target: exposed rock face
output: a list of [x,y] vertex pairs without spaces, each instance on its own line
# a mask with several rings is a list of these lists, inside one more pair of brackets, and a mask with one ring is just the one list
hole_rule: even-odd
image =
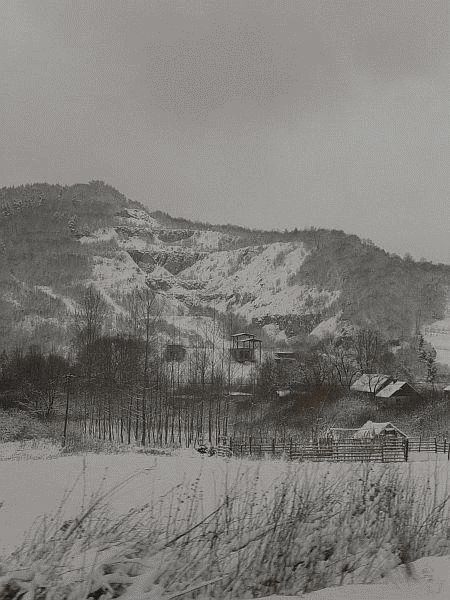
[[45,341],[56,346],[67,344],[67,329],[83,288],[91,284],[99,289],[116,319],[127,315],[127,297],[135,288],[150,287],[159,295],[162,319],[177,320],[177,327],[191,336],[203,318],[201,329],[208,329],[214,317],[226,314],[242,324],[253,325],[257,332],[276,343],[289,343],[292,337],[312,334],[317,338],[335,334],[346,324],[367,324],[383,332],[388,339],[399,339],[414,332],[419,324],[427,339],[438,349],[438,357],[450,361],[448,324],[450,303],[444,291],[450,287],[450,267],[403,260],[344,232],[313,229],[281,233],[248,230],[233,226],[213,226],[174,218],[161,212],[151,213],[101,181],[65,187],[42,184],[0,190],[0,338],[4,347]]

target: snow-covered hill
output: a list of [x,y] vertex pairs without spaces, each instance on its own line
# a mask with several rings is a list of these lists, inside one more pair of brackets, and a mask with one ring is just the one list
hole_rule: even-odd
[[[95,255],[91,281],[101,292],[112,309],[118,313],[124,312],[119,298],[136,287],[151,286],[164,301],[163,317],[176,325],[180,337],[187,338],[199,324],[187,318],[192,309],[201,310],[214,309],[218,314],[231,312],[243,318],[247,323],[258,322],[265,335],[276,341],[287,338],[277,323],[279,318],[294,315],[311,315],[313,322],[320,323],[322,314],[331,310],[339,295],[339,290],[320,289],[302,282],[299,270],[309,252],[302,242],[276,242],[268,244],[235,247],[241,244],[238,237],[214,230],[170,229],[143,210],[125,209],[115,216],[111,226],[95,230],[79,238],[79,244],[89,244],[93,251],[107,242],[111,247],[108,257]],[[206,313],[198,330],[199,335],[211,319]]]
[[263,338],[268,345],[289,345],[297,338],[312,334],[320,339],[348,325],[366,323],[392,339],[415,332],[418,314],[428,340],[437,347],[439,359],[450,362],[450,347],[447,340],[448,318],[444,305],[445,287],[450,287],[450,267],[402,259],[344,232],[313,229],[288,232],[255,231],[233,226],[215,226],[173,218],[161,212],[151,213],[141,205],[132,202],[105,183],[95,182],[64,187],[42,184],[0,189],[0,259],[0,332],[0,339],[5,348],[40,343],[47,349],[67,345],[68,326],[86,286],[95,285],[111,310],[113,324],[127,316],[127,296],[135,289],[151,288],[157,294],[163,331],[185,343],[212,327],[216,318],[223,325],[227,322],[227,343],[232,329],[244,328]]

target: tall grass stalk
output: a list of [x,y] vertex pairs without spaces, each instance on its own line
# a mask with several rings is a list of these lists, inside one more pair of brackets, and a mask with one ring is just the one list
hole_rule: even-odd
[[[141,600],[181,598],[216,598],[257,597],[275,593],[292,595],[334,585],[373,581],[385,575],[394,567],[428,555],[450,552],[449,496],[415,480],[409,472],[390,465],[356,467],[344,477],[337,476],[335,471],[315,473],[302,465],[282,474],[269,489],[264,486],[257,471],[239,470],[232,482],[228,474],[224,493],[217,497],[214,509],[205,515],[197,480],[189,485],[176,486],[163,498],[151,498],[146,505],[133,508],[124,515],[114,515],[108,507],[108,501],[116,489],[102,491],[85,503],[78,517],[70,523],[65,523],[63,505],[54,516],[44,518],[24,544],[1,564],[0,597],[4,600],[23,598],[27,600],[78,600],[120,597],[124,600]],[[131,494],[133,481],[124,481],[119,487],[130,486]]]

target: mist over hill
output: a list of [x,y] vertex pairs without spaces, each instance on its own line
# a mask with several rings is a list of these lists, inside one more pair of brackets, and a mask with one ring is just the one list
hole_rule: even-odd
[[313,334],[317,337],[333,334],[346,326],[371,326],[393,343],[399,343],[422,330],[431,343],[437,340],[438,359],[445,360],[450,352],[449,333],[450,325],[450,266],[391,255],[372,243],[341,231],[316,228],[280,232],[245,229],[236,225],[213,225],[177,218],[160,211],[150,211],[103,182],[93,181],[71,186],[36,184],[0,189],[0,351],[37,344],[46,351],[52,348],[68,351],[71,322],[85,287],[93,286],[100,291],[110,310],[109,328],[120,330],[127,318],[127,300],[134,289],[149,287],[158,295],[161,312],[160,327],[168,339],[176,329],[178,339],[188,342],[203,336],[213,314],[229,324],[230,331],[243,325],[262,337],[267,345],[286,347]]

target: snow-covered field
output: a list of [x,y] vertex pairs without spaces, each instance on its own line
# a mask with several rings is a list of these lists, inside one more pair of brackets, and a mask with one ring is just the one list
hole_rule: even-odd
[[[130,583],[125,600],[170,599],[192,584],[210,589],[205,582],[220,582],[220,593],[214,597],[246,598],[267,596],[275,592],[291,595],[318,589],[308,596],[312,600],[361,600],[447,598],[450,560],[446,557],[422,558],[406,569],[399,564],[424,556],[449,553],[448,513],[438,508],[449,493],[449,461],[439,459],[391,465],[321,464],[297,464],[274,460],[257,461],[204,457],[190,449],[166,457],[134,451],[120,454],[61,455],[56,448],[42,443],[32,446],[8,444],[0,448],[0,557],[8,555],[26,539],[17,563],[37,561],[38,567],[27,577],[51,580],[51,585],[79,585],[89,565],[89,585],[106,586],[102,581]],[[150,569],[137,572],[128,570],[136,555]],[[121,562],[120,571],[106,577],[116,562]],[[50,560],[58,561],[58,569],[48,570]],[[0,593],[2,583],[0,558]]]

